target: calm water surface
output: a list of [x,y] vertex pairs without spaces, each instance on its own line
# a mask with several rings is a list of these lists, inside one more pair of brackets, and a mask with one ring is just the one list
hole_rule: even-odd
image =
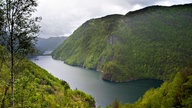
[[39,56],[30,60],[32,60],[32,61],[49,72],[56,77],[63,80],[67,81],[72,89],[78,89],[92,95],[95,98],[97,107],[98,106],[102,106],[103,107],[110,104],[116,99],[122,102],[123,103],[127,102],[132,103],[134,102],[141,96],[145,93],[145,91],[152,87],[159,87],[162,82],[163,81],[155,80],[142,80],[132,81],[125,83],[112,83],[104,81],[101,78],[101,74],[98,72],[77,67],[70,66],[66,64],[62,61],[52,59],[52,57],[50,56]]

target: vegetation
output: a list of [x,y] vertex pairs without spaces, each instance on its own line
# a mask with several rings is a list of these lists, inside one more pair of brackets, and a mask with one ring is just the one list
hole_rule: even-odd
[[86,22],[81,26],[61,45],[53,52],[53,58],[58,59],[65,61],[67,64],[79,66],[100,71],[103,73],[103,79],[112,81],[121,82],[138,79],[149,78],[153,78],[157,79],[166,80],[173,79],[174,75],[185,66],[189,64],[192,59],[192,32],[192,28],[191,24],[192,20],[192,4],[185,4],[187,5],[170,6],[172,7],[153,6],[149,7],[136,11],[127,13],[126,15],[111,15],[104,17],[96,19],[92,19]]
[[47,107],[56,108],[65,108],[63,107],[70,108],[76,107],[85,108],[95,107],[95,101],[91,96],[84,93],[78,90],[71,90],[67,82],[59,80],[51,75],[46,71],[42,69],[33,63],[25,59],[26,56],[34,51],[34,46],[37,34],[39,30],[39,26],[37,24],[40,18],[31,18],[33,12],[34,12],[37,5],[36,0],[0,0],[0,108],[10,108],[8,107],[16,108],[24,107],[37,108],[43,108]]
[[11,77],[8,85],[12,86],[11,87],[12,95],[12,107],[14,108],[14,92],[15,92],[14,88],[14,84],[15,80],[14,79],[16,71],[15,67],[20,63],[20,61],[18,62],[17,63],[15,59],[19,59],[21,60],[27,55],[33,52],[34,50],[34,41],[38,32],[39,32],[39,27],[37,23],[37,21],[38,23],[40,18],[37,17],[33,19],[32,16],[32,12],[34,12],[37,5],[36,1],[34,0],[1,0],[0,3],[0,8],[3,12],[1,13],[2,19],[1,18],[2,26],[0,36],[0,45],[2,45],[9,51],[11,60],[6,61],[6,55],[1,55],[6,63],[10,70],[10,75]]
[[[94,69],[103,72],[103,79],[120,82],[142,78],[150,78],[163,79],[165,81],[161,87],[156,89],[151,89],[141,98],[133,104],[127,104],[123,105],[115,99],[112,105],[107,107],[121,108],[162,107],[162,108],[177,107],[192,107],[192,65],[182,70],[184,67],[192,61],[192,30],[191,22],[192,20],[192,4],[187,5],[184,5],[168,7],[154,6],[145,8],[134,12],[130,12],[125,15],[112,15],[97,19],[93,19],[86,22],[79,28],[61,45],[53,53],[53,57],[59,59],[63,60],[68,64],[80,66],[90,69]],[[71,108],[75,107],[86,108],[91,108],[96,106],[93,97],[78,90],[71,90],[67,82],[59,80],[51,75],[47,72],[28,60],[24,59],[25,56],[33,51],[35,36],[39,30],[39,26],[35,24],[38,19],[39,18],[31,19],[31,12],[34,12],[34,7],[37,6],[35,0],[0,0],[0,84],[0,108],[15,107],[27,107],[38,108],[42,107],[65,108]]]
[[[67,82],[59,80],[51,75],[46,71],[39,67],[33,63],[27,60],[23,60],[16,68],[15,79],[14,86],[15,84],[14,107],[17,108],[23,107],[38,108],[43,108],[47,107],[54,108],[91,108],[95,107],[95,102],[93,98],[93,97],[78,90],[71,90]],[[11,93],[11,89],[9,85],[10,80],[9,69],[5,63],[3,57],[2,59],[2,55],[6,54],[8,60],[10,58],[9,54],[4,47],[0,46],[0,106],[1,108],[5,108],[12,107],[11,99],[12,97]]]
[[119,102],[116,100],[114,101],[112,105],[108,106],[108,108],[191,108],[192,106],[192,65],[177,73],[172,81],[167,81],[162,84],[160,88],[154,89],[153,88],[147,91],[142,98],[141,98],[136,102],[133,104],[128,104],[123,105]]

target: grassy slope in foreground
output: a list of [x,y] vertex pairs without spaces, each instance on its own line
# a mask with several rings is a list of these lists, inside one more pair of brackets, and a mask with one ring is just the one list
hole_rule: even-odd
[[[40,108],[75,108],[86,108],[95,107],[95,102],[93,98],[93,97],[78,90],[71,90],[68,84],[64,81],[62,81],[54,77],[46,71],[35,64],[27,60],[21,63],[16,67],[15,74],[15,107],[17,108],[21,107]],[[11,88],[10,86],[7,92],[5,92],[8,85],[9,79],[10,79],[9,70],[5,64],[5,62],[1,57],[3,56],[0,56],[0,107],[5,108],[11,107]],[[5,54],[5,50],[0,46],[0,54]]]
[[103,72],[103,78],[107,80],[120,82],[137,79],[146,78],[152,78],[166,80],[174,77],[175,73],[187,65],[192,58],[192,3],[187,5],[181,5],[169,7],[155,6],[148,7],[137,11],[131,12],[123,16],[121,15],[111,15],[104,17],[90,20],[86,22],[81,26],[61,45],[53,52],[53,58],[58,59],[65,61],[65,63],[72,65],[76,65],[90,69],[94,69]]

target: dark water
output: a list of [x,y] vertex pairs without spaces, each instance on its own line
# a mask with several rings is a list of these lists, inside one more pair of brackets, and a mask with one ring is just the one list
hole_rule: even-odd
[[67,81],[72,89],[76,89],[76,88],[85,92],[92,95],[95,98],[97,107],[98,106],[102,106],[103,107],[110,104],[116,99],[122,102],[123,103],[127,102],[132,103],[134,102],[141,96],[145,93],[145,91],[152,87],[159,87],[162,82],[163,81],[155,80],[142,80],[132,81],[125,83],[112,83],[104,81],[101,78],[101,74],[98,72],[90,70],[83,69],[78,67],[75,67],[64,64],[64,62],[58,60],[54,60],[51,56],[39,56],[31,60],[41,67],[45,69],[53,75],[58,78]]

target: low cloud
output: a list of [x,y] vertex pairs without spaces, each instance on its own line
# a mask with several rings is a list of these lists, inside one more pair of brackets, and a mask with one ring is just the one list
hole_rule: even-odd
[[39,4],[39,5],[37,9],[37,15],[42,17],[43,18],[41,22],[41,29],[40,36],[43,37],[50,37],[64,35],[69,35],[82,24],[86,21],[93,18],[96,18],[104,16],[111,14],[125,14],[130,11],[141,9],[141,8],[153,5],[164,5],[169,6],[175,4],[179,4],[190,3],[191,0],[162,0],[110,0],[60,0],[38,0]]

